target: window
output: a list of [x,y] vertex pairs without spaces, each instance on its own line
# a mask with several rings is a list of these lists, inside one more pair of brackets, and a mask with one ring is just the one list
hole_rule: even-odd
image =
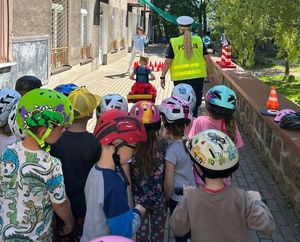
[[88,1],[86,0],[81,0],[81,46],[87,45],[88,43]]
[[61,67],[68,64],[68,0],[52,0],[52,43],[51,58],[52,68],[56,68]]
[[11,61],[9,53],[9,31],[10,33],[9,26],[9,0],[0,0],[0,63]]

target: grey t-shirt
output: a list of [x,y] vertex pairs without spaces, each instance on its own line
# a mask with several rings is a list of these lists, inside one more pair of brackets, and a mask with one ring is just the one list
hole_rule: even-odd
[[186,185],[196,186],[195,182],[195,178],[193,173],[192,162],[190,157],[186,150],[185,151],[184,145],[182,140],[177,140],[179,141],[174,141],[168,148],[166,154],[165,159],[173,164],[175,168],[174,173],[174,186],[173,191],[171,197],[172,200],[176,201],[180,201],[183,197],[180,195],[176,195],[174,192],[174,188],[178,187],[182,187]]

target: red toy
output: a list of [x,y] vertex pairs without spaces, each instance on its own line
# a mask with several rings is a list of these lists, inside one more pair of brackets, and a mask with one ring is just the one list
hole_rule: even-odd
[[[138,82],[136,81],[131,88],[131,90],[127,96],[128,103],[132,102],[133,103],[144,100],[147,101],[151,101],[151,102],[155,103],[156,96],[157,92],[156,88],[154,86],[148,82]],[[138,67],[134,68],[137,69]],[[145,67],[148,68],[150,67]]]

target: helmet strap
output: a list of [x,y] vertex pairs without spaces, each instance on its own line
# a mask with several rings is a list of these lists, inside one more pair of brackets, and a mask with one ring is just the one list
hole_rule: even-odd
[[119,172],[122,178],[126,184],[127,186],[131,184],[130,183],[126,175],[120,162],[120,156],[117,152],[119,147],[122,146],[123,143],[122,143],[115,147],[116,149],[112,156],[117,172]]
[[49,146],[46,142],[45,144],[45,139],[49,136],[52,130],[52,128],[47,128],[46,132],[44,134],[41,138],[37,137],[32,131],[28,130],[27,133],[29,135],[33,138],[34,138],[37,143],[38,143],[41,148],[47,152],[51,151],[50,150],[50,144]]
[[198,167],[198,168],[202,169],[199,167],[197,163],[193,163],[194,169],[199,177],[200,177],[204,184],[206,184],[205,180],[205,176],[203,172],[202,175],[200,173],[197,168],[197,165]]

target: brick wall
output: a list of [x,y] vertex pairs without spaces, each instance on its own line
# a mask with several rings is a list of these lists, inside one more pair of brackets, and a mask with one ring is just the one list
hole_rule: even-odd
[[[265,106],[270,92],[270,88],[252,76],[241,68],[233,69],[221,69],[215,62],[218,58],[213,57],[214,64],[213,68],[217,83],[226,85],[233,89],[237,94],[238,98],[238,105],[236,117],[239,127],[243,132],[251,141],[257,150],[257,153],[261,159],[261,162],[267,166],[280,186],[281,190],[288,200],[295,206],[296,213],[300,218],[300,131],[289,131],[280,128],[278,124],[273,121],[273,117],[265,116],[260,114],[259,109]],[[280,109],[290,108],[295,110],[300,111],[300,107],[291,102],[279,94],[278,94]]]

